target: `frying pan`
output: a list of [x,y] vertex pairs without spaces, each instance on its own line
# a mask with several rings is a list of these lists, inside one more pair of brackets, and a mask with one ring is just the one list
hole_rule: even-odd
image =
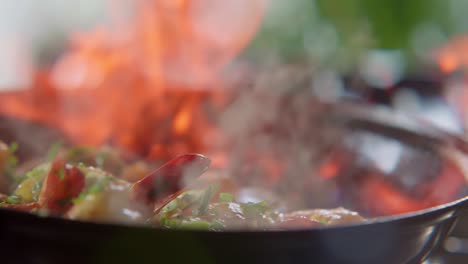
[[[304,230],[274,231],[233,231],[219,232],[163,230],[146,227],[73,221],[50,217],[43,217],[0,208],[0,255],[2,263],[361,263],[421,263],[436,246],[447,236],[468,205],[466,186],[461,186],[457,194],[452,197],[450,202],[411,212],[379,217],[364,223]],[[446,133],[417,120],[406,117],[392,111],[379,108],[349,104],[323,104],[323,121],[353,133],[371,134],[381,136],[402,144],[426,150],[439,160],[452,160],[463,172],[465,166],[464,159],[468,151],[468,144],[462,138]],[[428,164],[419,164],[424,167]]]

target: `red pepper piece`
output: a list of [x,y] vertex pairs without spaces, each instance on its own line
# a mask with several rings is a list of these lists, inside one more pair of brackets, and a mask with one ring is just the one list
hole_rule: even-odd
[[57,158],[53,163],[44,182],[39,198],[39,204],[43,207],[48,209],[51,214],[59,215],[65,213],[72,205],[72,199],[77,197],[83,190],[85,185],[85,178],[82,172],[77,167],[66,164],[63,160]]
[[187,190],[188,189],[182,189],[162,199],[156,203],[155,204],[153,210],[153,214],[158,214],[162,208],[163,208],[170,202],[175,199]]
[[198,177],[206,171],[210,164],[210,159],[205,156],[198,154],[185,154],[171,160],[133,185],[130,191],[131,197],[137,201],[142,202],[150,206],[162,199],[181,190],[182,187],[181,180],[186,177],[192,179]]

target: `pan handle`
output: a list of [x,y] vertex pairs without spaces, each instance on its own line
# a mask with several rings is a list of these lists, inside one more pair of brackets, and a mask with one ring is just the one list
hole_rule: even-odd
[[461,230],[467,228],[464,226],[468,226],[468,196],[464,198],[459,202],[455,205],[456,211],[456,215],[457,219],[454,223],[450,229],[449,235],[444,242],[443,247],[446,253],[453,254],[459,254],[468,255],[468,238],[465,230]]

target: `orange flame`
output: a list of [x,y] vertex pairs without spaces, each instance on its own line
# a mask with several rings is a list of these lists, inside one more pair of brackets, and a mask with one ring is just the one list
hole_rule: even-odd
[[[361,197],[370,209],[379,215],[389,215],[400,214],[427,208],[450,202],[463,187],[465,180],[464,176],[455,163],[447,162],[444,166],[438,178],[427,182],[417,191],[421,191],[420,196],[422,196],[417,198],[401,191],[394,185],[381,179],[373,178],[367,179],[361,188]],[[379,200],[374,198],[379,196]]]
[[219,73],[248,43],[259,27],[267,0],[201,0],[135,0],[135,13],[129,20],[121,19],[120,14],[126,10],[121,1],[111,0],[109,8],[115,28],[98,27],[89,33],[76,33],[72,35],[68,51],[49,69],[37,71],[34,86],[25,91],[1,94],[0,113],[50,124],[63,130],[75,143],[93,145],[109,143],[155,158],[163,158],[167,155],[182,151],[203,151],[204,137],[215,127],[202,104],[209,102],[218,107],[222,86]]

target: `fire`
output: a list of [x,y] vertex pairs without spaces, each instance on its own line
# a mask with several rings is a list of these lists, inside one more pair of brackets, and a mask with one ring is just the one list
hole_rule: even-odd
[[451,162],[447,162],[444,166],[439,176],[434,180],[426,182],[411,194],[402,192],[398,187],[391,183],[381,179],[378,176],[372,177],[365,181],[361,187],[362,192],[360,196],[371,210],[379,215],[390,215],[410,212],[427,208],[450,202],[455,198],[465,182],[465,178],[463,174],[457,166]]
[[[128,20],[118,15],[126,10],[122,1],[111,0],[109,7],[115,28],[100,26],[87,33],[76,33],[72,35],[68,49],[51,69],[37,69],[35,83],[27,90],[6,93],[1,95],[0,113],[42,122],[61,129],[74,143],[92,145],[110,143],[154,159],[165,159],[170,155],[188,151],[195,152],[206,152],[204,138],[216,129],[207,112],[219,109],[219,99],[223,96],[220,72],[248,43],[259,27],[266,4],[265,0],[230,0],[224,1],[202,0],[135,0],[135,14]],[[212,105],[213,110],[205,110],[207,103]]]
[[179,134],[183,134],[186,132],[190,125],[190,108],[188,107],[186,107],[180,111],[176,116],[176,120],[175,118],[174,123],[173,129],[174,127],[174,133]]

